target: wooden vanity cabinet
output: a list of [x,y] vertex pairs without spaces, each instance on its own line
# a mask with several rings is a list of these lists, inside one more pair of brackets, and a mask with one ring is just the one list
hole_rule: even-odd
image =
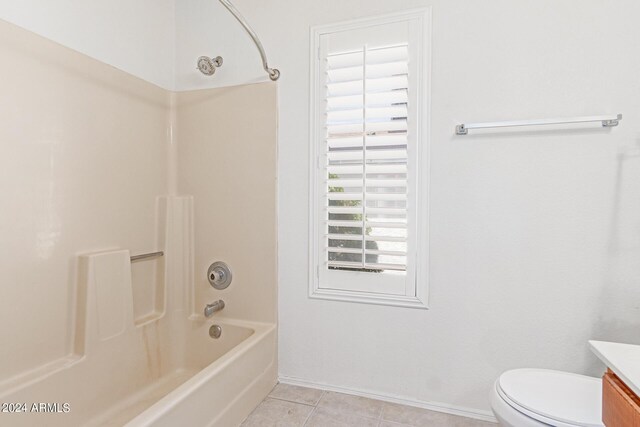
[[602,414],[603,422],[606,427],[640,427],[640,397],[627,387],[621,379],[614,374],[611,370],[607,370],[603,377],[603,392],[602,397],[603,403]]

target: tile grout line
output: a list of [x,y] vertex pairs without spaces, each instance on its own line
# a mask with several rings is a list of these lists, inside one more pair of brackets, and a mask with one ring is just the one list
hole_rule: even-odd
[[302,427],[308,426],[307,425],[310,419],[314,413],[316,411],[317,407],[313,407],[312,411],[310,412],[304,422]]
[[280,401],[285,402],[302,405],[313,408],[308,415],[303,423],[302,427],[305,427],[311,418],[314,413],[316,412],[317,406],[322,398],[326,392],[325,390],[319,390],[322,392],[316,403],[312,404],[303,403],[298,401],[290,400],[284,398],[273,396],[269,393],[263,401],[269,398]]
[[305,403],[304,403],[297,401],[285,399],[286,398],[276,397],[268,395],[263,401],[267,399],[267,398],[280,401],[286,402],[303,405],[305,406],[316,407],[316,405]]
[[317,407],[325,393],[325,391],[323,390],[321,390],[322,392],[314,406],[313,404],[313,409],[309,414],[306,419],[302,427],[306,427],[313,414],[317,411]]

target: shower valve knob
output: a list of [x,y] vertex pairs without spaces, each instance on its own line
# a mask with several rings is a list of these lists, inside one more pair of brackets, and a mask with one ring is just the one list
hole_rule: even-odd
[[212,287],[219,290],[226,289],[231,283],[232,279],[232,275],[231,271],[229,267],[226,263],[218,261],[211,264],[208,270],[207,275],[208,280]]
[[224,271],[220,270],[221,271],[213,271],[210,275],[210,280],[214,282],[221,281],[223,281],[225,277],[225,275]]

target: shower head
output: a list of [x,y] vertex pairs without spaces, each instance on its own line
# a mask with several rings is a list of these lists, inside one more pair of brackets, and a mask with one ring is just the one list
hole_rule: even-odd
[[197,64],[197,68],[205,75],[209,76],[213,75],[218,67],[222,66],[223,62],[223,58],[219,56],[212,58],[206,56],[202,56],[198,58]]

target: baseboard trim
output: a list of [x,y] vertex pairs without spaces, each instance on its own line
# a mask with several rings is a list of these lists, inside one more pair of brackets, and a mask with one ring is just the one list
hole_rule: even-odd
[[490,422],[497,423],[496,419],[490,411],[486,411],[462,407],[443,403],[423,401],[408,398],[389,394],[385,394],[368,390],[344,387],[310,381],[292,377],[284,376],[279,376],[278,381],[285,384],[293,385],[349,394],[394,403],[421,408],[434,411],[476,419]]

